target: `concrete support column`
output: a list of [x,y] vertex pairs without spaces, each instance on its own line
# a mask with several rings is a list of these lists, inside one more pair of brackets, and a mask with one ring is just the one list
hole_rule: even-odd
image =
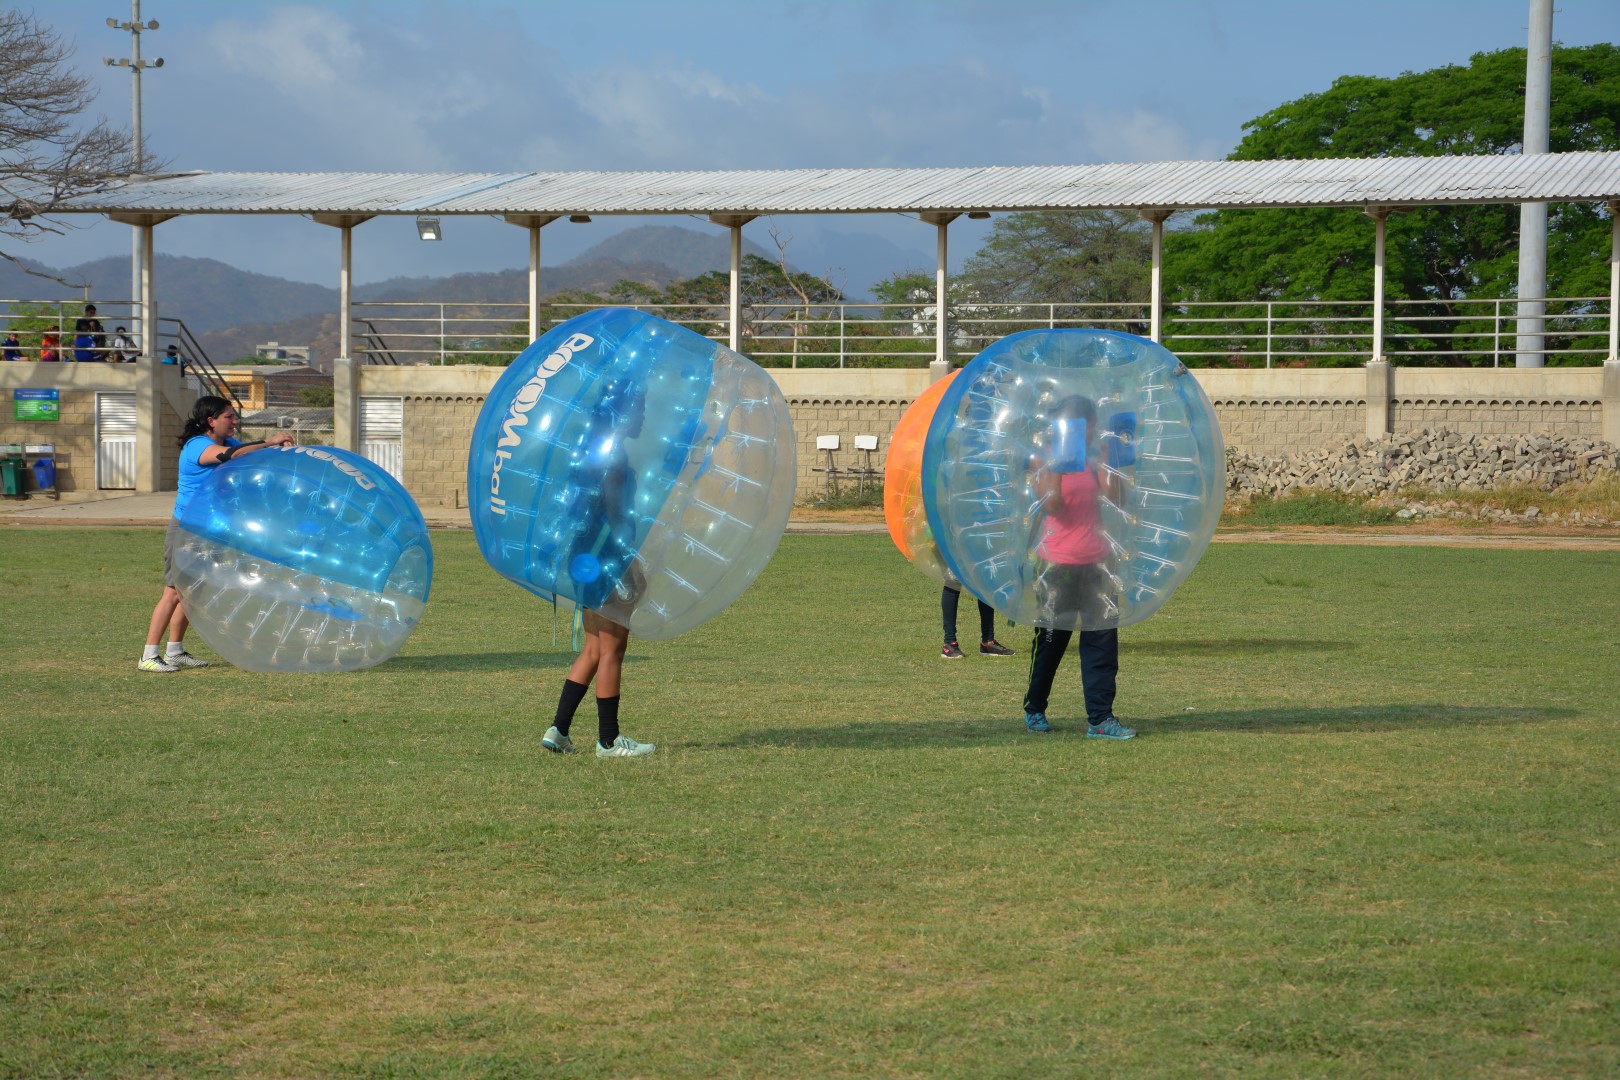
[[1604,362],[1601,393],[1602,409],[1602,423],[1601,436],[1604,440],[1620,446],[1620,360],[1611,359]]
[[[135,393],[136,397],[136,464],[135,489],[138,494],[162,491],[162,459],[165,451],[161,431],[161,415],[163,400],[160,382],[162,371],[158,356],[145,344],[143,335],[143,349],[136,361]],[[148,261],[143,263],[143,268],[151,266]]]
[[709,215],[709,222],[729,229],[728,345],[734,351],[741,352],[741,293],[742,227],[757,216],[749,214],[729,214],[719,213]]
[[1384,311],[1386,252],[1386,221],[1390,211],[1388,207],[1368,207],[1364,212],[1375,221],[1375,248],[1374,291],[1372,321],[1372,351],[1371,360],[1375,362],[1388,362],[1384,352]]
[[538,339],[542,332],[540,311],[541,291],[541,240],[540,231],[544,226],[557,219],[558,215],[538,215],[508,214],[502,219],[507,223],[526,229],[528,233],[528,322],[530,343]]
[[360,365],[347,356],[335,359],[333,366],[333,381],[334,397],[333,422],[334,426],[333,439],[335,446],[353,452],[359,453],[359,427]]
[[1620,360],[1620,200],[1613,200],[1607,203],[1611,216],[1611,247],[1609,289],[1610,310],[1609,325],[1609,348],[1607,360],[1612,361]]
[[339,331],[339,352],[342,357],[349,357],[352,353],[352,328],[351,324],[352,290],[352,228],[370,219],[370,215],[334,214],[318,214],[311,215],[316,223],[338,228],[341,234],[339,290],[340,294]]
[[140,273],[140,293],[139,297],[141,317],[139,336],[142,356],[155,359],[162,353],[158,341],[158,314],[154,278],[155,225],[147,222],[138,228],[141,252]]
[[920,220],[936,226],[936,355],[930,366],[931,378],[937,380],[950,372],[950,364],[948,350],[949,333],[948,280],[948,225],[960,214],[953,212],[930,212],[919,215]]
[[1372,360],[1366,364],[1367,388],[1366,434],[1371,438],[1380,438],[1392,431],[1393,368],[1387,360]]
[[341,240],[340,289],[339,351],[342,357],[347,358],[352,357],[352,226],[347,224],[340,227]]
[[740,351],[740,321],[741,315],[740,292],[742,240],[741,225],[735,224],[730,227],[729,264],[728,339],[729,347],[734,351]]
[[1139,211],[1140,216],[1152,224],[1151,255],[1151,277],[1150,340],[1162,344],[1162,264],[1164,223],[1175,211],[1161,208],[1152,208]]
[[540,302],[541,296],[540,279],[541,257],[541,239],[540,226],[531,224],[528,230],[529,236],[529,281],[528,304],[529,339],[531,343],[541,336]]

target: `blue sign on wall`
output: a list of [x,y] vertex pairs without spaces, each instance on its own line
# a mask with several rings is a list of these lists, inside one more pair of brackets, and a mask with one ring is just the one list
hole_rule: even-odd
[[14,390],[14,421],[59,421],[59,389],[49,389],[19,388]]

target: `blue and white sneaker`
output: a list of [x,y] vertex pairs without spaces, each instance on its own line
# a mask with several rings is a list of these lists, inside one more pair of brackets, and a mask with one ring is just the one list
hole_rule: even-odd
[[650,755],[656,750],[655,744],[638,742],[622,734],[615,738],[611,746],[605,747],[598,742],[596,749],[596,757],[601,758],[633,757]]
[[1052,729],[1044,714],[1040,712],[1026,713],[1025,721],[1027,731],[1034,733],[1049,733]]
[[1114,716],[1110,716],[1100,723],[1089,725],[1086,738],[1099,738],[1123,741],[1135,737],[1136,731],[1123,725]]
[[552,752],[560,754],[571,754],[575,752],[574,746],[569,736],[562,734],[554,724],[546,732],[541,741],[544,748]]

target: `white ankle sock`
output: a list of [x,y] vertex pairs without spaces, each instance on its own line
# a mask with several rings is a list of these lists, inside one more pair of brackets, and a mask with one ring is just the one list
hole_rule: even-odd
[[142,659],[156,659],[159,655],[160,647],[153,645],[146,645],[143,650]]
[[167,645],[166,656],[174,656],[185,652],[183,642],[170,641]]

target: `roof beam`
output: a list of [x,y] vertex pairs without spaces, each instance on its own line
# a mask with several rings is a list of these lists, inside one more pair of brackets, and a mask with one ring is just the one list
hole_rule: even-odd
[[107,215],[109,220],[138,227],[153,227],[181,215],[177,213],[128,213],[114,212]]
[[310,216],[313,221],[319,224],[344,229],[354,227],[369,220],[376,215],[368,214],[346,213],[315,213]]

